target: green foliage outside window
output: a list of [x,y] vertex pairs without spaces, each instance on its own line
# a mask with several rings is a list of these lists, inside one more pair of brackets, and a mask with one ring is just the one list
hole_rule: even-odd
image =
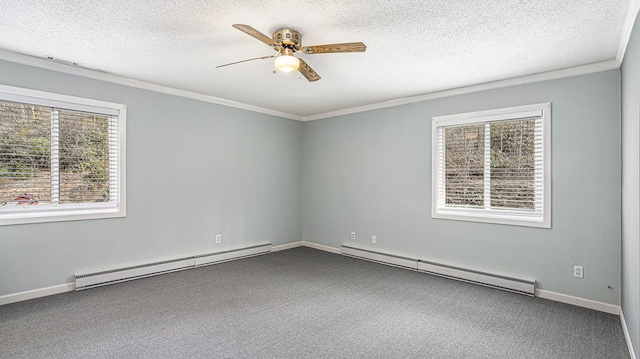
[[[502,208],[531,210],[535,209],[535,166],[535,119],[507,121],[446,127],[445,132],[445,169],[446,205],[473,208],[481,208],[488,204],[484,202],[490,200],[490,206],[494,208]],[[490,161],[489,169],[485,172],[486,136],[485,131],[488,127],[490,150],[488,154]],[[490,176],[489,185],[491,196],[485,199],[485,174]]]
[[51,201],[52,142],[52,115],[57,117],[59,126],[58,136],[60,189],[60,203],[106,202],[109,198],[109,116],[74,111],[58,110],[47,107],[9,102],[0,102],[0,203],[11,201],[22,194],[31,193],[36,200],[44,202]]

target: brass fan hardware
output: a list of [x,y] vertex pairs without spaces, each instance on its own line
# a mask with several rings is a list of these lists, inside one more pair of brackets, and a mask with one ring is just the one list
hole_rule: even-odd
[[340,43],[323,45],[309,46],[302,46],[302,36],[298,31],[288,28],[281,28],[275,31],[270,38],[252,27],[248,25],[238,24],[234,24],[233,27],[253,37],[274,49],[278,53],[275,55],[265,56],[239,61],[217,66],[217,68],[260,59],[276,58],[274,61],[276,69],[285,72],[289,72],[298,70],[309,82],[318,81],[321,77],[302,59],[294,56],[295,51],[310,55],[315,54],[331,53],[354,52],[362,52],[366,51],[366,45],[361,42]]

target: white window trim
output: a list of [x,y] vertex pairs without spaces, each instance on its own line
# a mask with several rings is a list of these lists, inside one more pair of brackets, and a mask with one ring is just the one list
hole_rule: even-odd
[[[474,112],[443,116],[433,117],[432,123],[432,218],[512,225],[546,228],[551,228],[551,103],[537,104]],[[438,203],[438,160],[437,146],[439,141],[438,134],[438,127],[522,118],[540,116],[542,120],[542,149],[543,163],[542,168],[543,174],[542,207],[540,216],[531,216],[529,212],[522,212],[506,210],[445,207]]]
[[0,225],[8,225],[51,222],[108,218],[126,217],[126,117],[127,109],[125,105],[97,100],[14,87],[0,84],[0,100],[26,103],[30,104],[117,116],[118,120],[118,138],[119,154],[117,162],[118,184],[117,189],[117,201],[106,203],[40,205],[10,206],[0,206]]

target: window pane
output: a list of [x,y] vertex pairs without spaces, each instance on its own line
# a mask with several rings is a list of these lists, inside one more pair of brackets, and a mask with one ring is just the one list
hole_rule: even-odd
[[446,190],[445,201],[446,205],[466,207],[483,207],[484,185],[484,124],[479,124],[445,128],[445,186]]
[[50,151],[51,115],[50,108],[11,102],[0,101],[0,205],[7,202],[17,204],[32,204],[50,201],[51,190]]
[[490,180],[491,196],[491,207],[528,210],[535,210],[535,189],[534,182],[535,170],[534,166],[535,156],[535,119],[513,121],[495,122],[490,124],[491,150],[491,176]]
[[109,116],[72,111],[59,110],[60,144],[60,203],[109,202]]

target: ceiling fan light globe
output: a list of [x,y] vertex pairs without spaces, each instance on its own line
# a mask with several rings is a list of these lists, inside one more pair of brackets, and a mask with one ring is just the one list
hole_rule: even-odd
[[300,64],[300,60],[294,56],[286,55],[276,56],[274,63],[277,70],[284,72],[292,72],[298,70]]

